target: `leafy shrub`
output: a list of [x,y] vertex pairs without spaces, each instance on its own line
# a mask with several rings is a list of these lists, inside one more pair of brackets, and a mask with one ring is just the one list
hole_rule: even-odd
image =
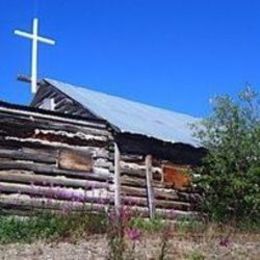
[[198,170],[198,177],[194,182],[203,190],[203,202],[202,209],[208,213],[210,218],[219,221],[228,221],[233,220],[237,222],[249,218],[254,221],[260,218],[260,156],[260,129],[259,106],[259,94],[248,87],[240,95],[237,101],[228,96],[224,96],[216,97],[213,103],[213,111],[211,116],[204,120],[200,126],[195,126],[195,135],[201,140],[201,144],[208,150],[208,154],[204,160],[202,165]]

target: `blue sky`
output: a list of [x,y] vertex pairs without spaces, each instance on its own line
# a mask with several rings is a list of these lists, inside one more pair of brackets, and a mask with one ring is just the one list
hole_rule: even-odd
[[29,86],[16,80],[17,74],[30,74],[30,41],[13,35],[13,29],[31,30],[32,17],[38,16],[40,20],[40,33],[56,39],[57,43],[54,47],[40,45],[39,77],[47,77],[61,80],[141,102],[197,116],[206,116],[210,110],[209,98],[215,95],[226,93],[234,95],[238,92],[249,82],[255,89],[259,89],[260,81],[260,1],[252,0],[107,0],[0,0],[0,100],[23,104],[28,104],[31,99]]

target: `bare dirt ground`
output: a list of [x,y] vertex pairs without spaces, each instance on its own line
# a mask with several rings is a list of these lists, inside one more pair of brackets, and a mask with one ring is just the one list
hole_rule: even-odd
[[[173,237],[168,241],[167,250],[167,255],[165,259],[188,259],[192,260],[211,259],[222,259],[220,260],[239,259],[244,260],[248,259],[256,260],[260,259],[260,235],[237,235],[231,236],[228,240],[221,244],[222,238],[217,237],[197,236],[188,236],[187,234],[184,236]],[[49,259],[58,260],[68,260],[95,259],[100,260],[107,259],[108,250],[106,238],[102,236],[91,236],[83,240],[79,240],[74,242],[58,242],[46,243],[42,241],[39,241],[32,244],[16,244],[0,245],[0,259],[5,259],[10,260],[14,259],[29,260],[45,260]],[[160,237],[154,235],[151,235],[144,237],[136,243],[135,254],[134,259],[155,260],[159,259],[160,252],[161,248],[160,243]]]

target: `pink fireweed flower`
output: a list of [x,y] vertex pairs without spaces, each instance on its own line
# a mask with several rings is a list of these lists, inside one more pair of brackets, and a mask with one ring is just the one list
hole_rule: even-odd
[[127,223],[131,220],[132,216],[130,209],[126,207],[124,207],[120,209],[120,218],[123,223]]
[[219,242],[219,245],[223,247],[228,247],[231,243],[230,239],[227,237],[223,238],[221,238]]
[[126,234],[130,240],[135,241],[139,241],[141,236],[141,231],[139,229],[133,228],[127,228],[126,230]]

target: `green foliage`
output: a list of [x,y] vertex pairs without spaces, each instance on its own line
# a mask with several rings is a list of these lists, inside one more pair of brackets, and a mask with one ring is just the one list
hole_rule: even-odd
[[188,260],[204,260],[205,258],[205,257],[201,252],[197,250],[193,250],[186,258]]
[[208,150],[208,154],[198,172],[199,176],[195,181],[200,188],[204,191],[203,208],[213,220],[222,221],[228,221],[232,220],[239,221],[249,218],[253,221],[260,218],[260,156],[260,140],[259,95],[250,88],[248,86],[239,96],[238,100],[234,100],[228,96],[216,97],[213,103],[213,112],[211,116],[203,121],[201,126],[195,126],[195,135],[200,139],[203,146]]
[[205,224],[202,222],[195,219],[186,218],[182,218],[177,220],[175,226],[177,232],[185,234],[186,233],[193,233],[198,232],[198,233],[203,231],[204,229],[205,231]]
[[0,243],[6,244],[4,243],[23,242],[30,243],[37,239],[62,239],[62,238],[83,236],[87,234],[100,233],[104,233],[106,230],[106,220],[103,214],[77,214],[59,215],[48,213],[44,213],[34,217],[28,217],[24,218],[18,217],[12,217],[0,216]]
[[130,225],[132,227],[137,228],[141,230],[146,231],[150,233],[158,232],[162,230],[165,226],[166,225],[162,218],[156,217],[152,219],[144,219],[140,217],[136,217],[131,220]]

